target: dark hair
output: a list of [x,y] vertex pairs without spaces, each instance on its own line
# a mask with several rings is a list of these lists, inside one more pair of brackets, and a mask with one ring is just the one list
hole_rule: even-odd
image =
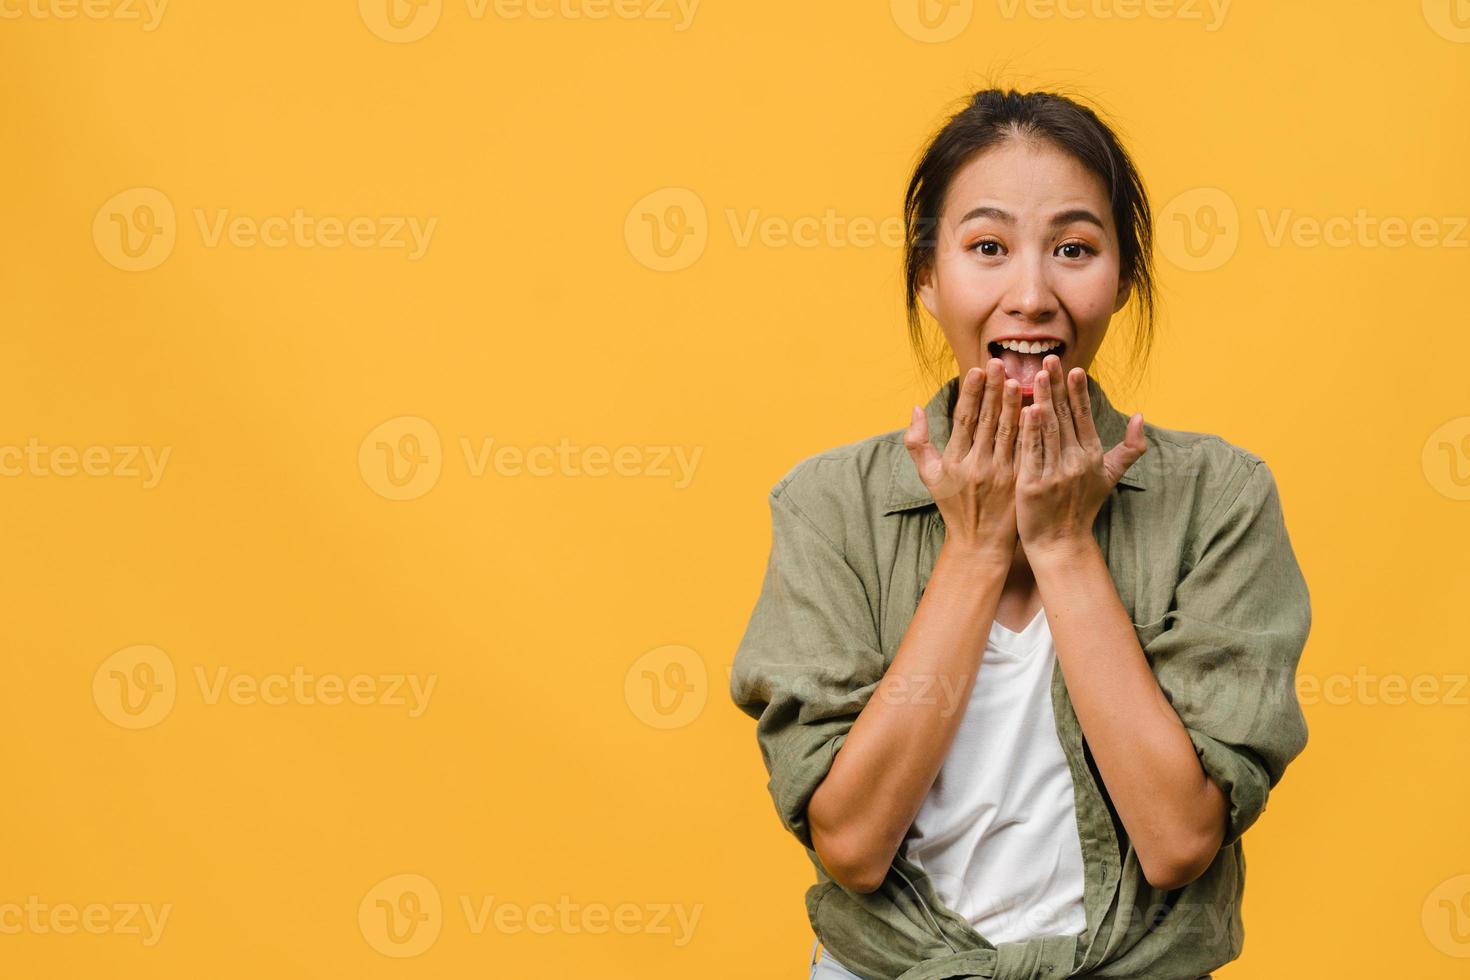
[[1129,302],[1136,309],[1134,363],[1142,363],[1152,345],[1157,296],[1152,256],[1152,217],[1142,179],[1111,128],[1090,108],[1056,92],[1037,91],[1027,93],[988,87],[969,96],[967,105],[949,118],[926,146],[912,174],[904,197],[905,232],[904,263],[909,340],[920,365],[936,382],[942,379],[943,345],[936,345],[923,333],[918,296],[919,273],[933,260],[939,223],[948,188],[958,171],[979,153],[1015,138],[1043,139],[1075,158],[1109,188],[1111,208],[1120,248],[1120,280],[1131,283]]

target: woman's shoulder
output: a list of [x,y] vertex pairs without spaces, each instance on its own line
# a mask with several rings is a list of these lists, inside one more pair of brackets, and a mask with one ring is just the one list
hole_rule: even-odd
[[903,441],[904,429],[899,428],[840,444],[810,454],[791,464],[770,489],[770,498],[801,512],[819,526],[832,527],[860,521],[875,521],[889,512],[889,503],[902,479],[903,467],[913,465]]
[[778,496],[790,492],[796,495],[840,493],[846,495],[871,489],[875,482],[881,483],[891,475],[895,452],[907,459],[907,453],[902,440],[903,430],[899,429],[830,447],[805,456],[790,466],[772,488],[772,494]]
[[1263,460],[1252,451],[1215,433],[1169,428],[1153,424],[1145,420],[1144,431],[1151,448],[1158,448],[1161,455],[1166,455],[1175,460],[1191,456],[1199,458],[1202,462],[1228,466],[1259,463]]
[[1197,519],[1220,514],[1244,495],[1253,498],[1277,497],[1275,477],[1265,460],[1257,453],[1216,433],[1167,428],[1145,422],[1144,432],[1149,449],[1130,469],[1150,488],[1158,487],[1163,493],[1149,495],[1153,510],[1166,512],[1183,507]]

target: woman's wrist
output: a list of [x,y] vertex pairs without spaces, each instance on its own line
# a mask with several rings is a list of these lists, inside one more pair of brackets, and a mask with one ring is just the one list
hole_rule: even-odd
[[1003,580],[1008,574],[1014,560],[1015,546],[1008,548],[995,544],[963,543],[948,537],[942,545],[936,560],[934,574],[938,574],[941,566],[958,574],[970,576],[989,577],[998,573]]

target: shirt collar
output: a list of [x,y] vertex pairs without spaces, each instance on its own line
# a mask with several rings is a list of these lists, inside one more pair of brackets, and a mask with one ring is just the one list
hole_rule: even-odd
[[[885,505],[884,515],[926,506],[934,506],[932,495],[920,478],[908,453],[896,454]],[[1087,385],[1097,431],[1104,452],[1108,451],[1124,438],[1129,417],[1115,409],[1096,380],[1088,373]],[[933,395],[925,407],[931,443],[942,453],[950,436],[952,411],[958,394],[960,378],[957,374],[944,383]],[[1123,474],[1118,483],[1142,490],[1148,485],[1139,460]]]

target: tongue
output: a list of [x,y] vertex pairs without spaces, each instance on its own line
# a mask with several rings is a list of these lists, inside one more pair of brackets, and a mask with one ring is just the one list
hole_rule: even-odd
[[1008,349],[1002,349],[1001,356],[1004,366],[1006,377],[1016,379],[1021,385],[1023,389],[1032,388],[1035,374],[1041,370],[1044,354],[1025,354]]

